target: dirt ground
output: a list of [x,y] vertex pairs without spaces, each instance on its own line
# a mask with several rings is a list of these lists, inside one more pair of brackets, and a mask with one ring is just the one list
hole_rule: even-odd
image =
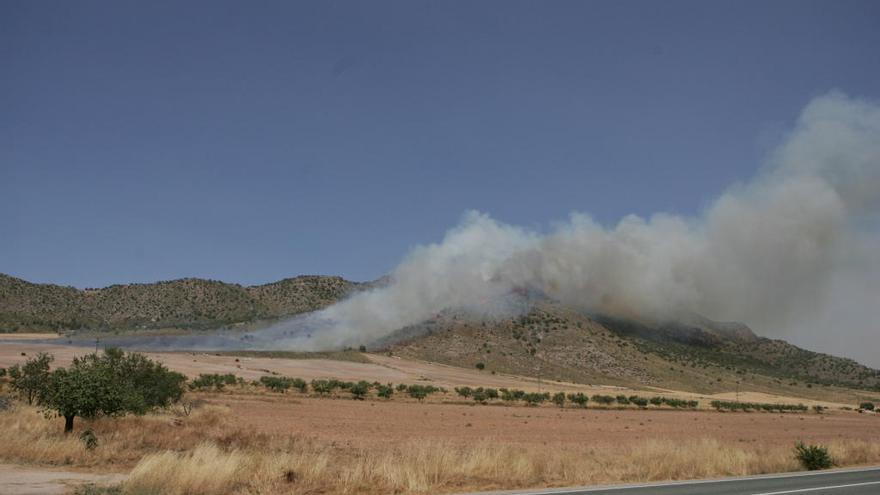
[[100,474],[59,470],[44,468],[34,468],[5,464],[0,464],[0,489],[4,495],[49,495],[70,493],[75,486],[86,484],[95,484],[106,485],[118,483],[124,479],[124,475],[114,474]]
[[822,414],[722,413],[711,411],[637,410],[557,408],[547,405],[540,407],[438,403],[424,403],[397,401],[299,398],[291,394],[283,398],[215,395],[209,402],[228,406],[239,423],[265,433],[294,434],[356,447],[380,443],[392,443],[407,439],[471,442],[479,438],[526,444],[575,445],[618,445],[642,442],[647,439],[691,440],[697,438],[714,438],[724,442],[793,444],[798,440],[817,442],[848,438],[880,441],[880,415],[836,412]]

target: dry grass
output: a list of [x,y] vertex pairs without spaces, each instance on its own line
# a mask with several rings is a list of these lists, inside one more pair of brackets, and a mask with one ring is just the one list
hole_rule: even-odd
[[[789,447],[741,448],[725,446],[714,440],[697,440],[683,445],[665,441],[649,441],[637,448],[625,449],[602,448],[559,451],[549,448],[540,449],[480,442],[470,446],[443,444],[408,443],[377,450],[343,453],[325,449],[270,453],[237,450],[227,451],[212,444],[203,444],[190,453],[166,452],[148,456],[133,470],[123,492],[135,495],[159,494],[288,493],[431,493],[466,490],[512,488],[535,486],[557,486],[699,478],[779,472],[799,469]],[[832,444],[831,448],[842,465],[880,462],[880,447],[857,441]]]
[[[789,445],[749,444],[726,444],[714,439],[698,439],[691,441],[652,440],[626,445],[569,446],[527,445],[481,440],[469,444],[415,441],[356,448],[308,440],[299,437],[264,435],[234,426],[225,409],[209,405],[186,416],[171,413],[141,417],[79,421],[75,434],[63,435],[61,420],[45,420],[34,408],[19,406],[17,410],[0,412],[0,460],[21,463],[89,467],[131,472],[122,492],[134,495],[164,494],[337,493],[435,493],[457,491],[683,479],[778,472],[798,469]],[[852,440],[829,443],[830,451],[840,465],[880,463],[880,444]],[[99,447],[87,451],[77,433],[90,427],[98,437]]]

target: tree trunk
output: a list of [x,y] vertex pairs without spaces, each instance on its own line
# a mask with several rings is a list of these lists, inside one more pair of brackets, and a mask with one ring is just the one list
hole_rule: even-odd
[[65,420],[65,423],[64,432],[67,433],[71,432],[73,429],[74,419],[75,415],[66,415],[64,416]]

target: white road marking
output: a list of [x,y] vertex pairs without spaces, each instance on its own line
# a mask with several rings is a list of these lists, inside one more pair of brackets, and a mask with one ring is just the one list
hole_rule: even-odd
[[810,488],[791,490],[771,492],[761,493],[752,495],[779,495],[809,492],[823,490],[831,490],[845,488],[880,484],[880,481],[876,481],[872,482],[866,482],[842,485],[820,487]]

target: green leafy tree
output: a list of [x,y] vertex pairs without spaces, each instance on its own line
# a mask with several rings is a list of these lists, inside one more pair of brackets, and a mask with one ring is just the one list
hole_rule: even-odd
[[37,400],[47,415],[54,413],[65,419],[64,432],[72,431],[75,416],[91,418],[100,415],[122,415],[127,413],[142,414],[158,408],[165,407],[179,400],[184,392],[185,376],[172,371],[140,354],[132,353],[126,354],[116,349],[108,349],[101,355],[95,353],[74,359],[70,367],[57,369],[50,373],[46,387],[40,393]]
[[34,402],[47,385],[50,372],[50,364],[55,358],[51,355],[40,351],[35,357],[27,360],[23,366],[15,365],[9,369],[8,373],[11,379],[11,385],[13,389],[30,404]]

